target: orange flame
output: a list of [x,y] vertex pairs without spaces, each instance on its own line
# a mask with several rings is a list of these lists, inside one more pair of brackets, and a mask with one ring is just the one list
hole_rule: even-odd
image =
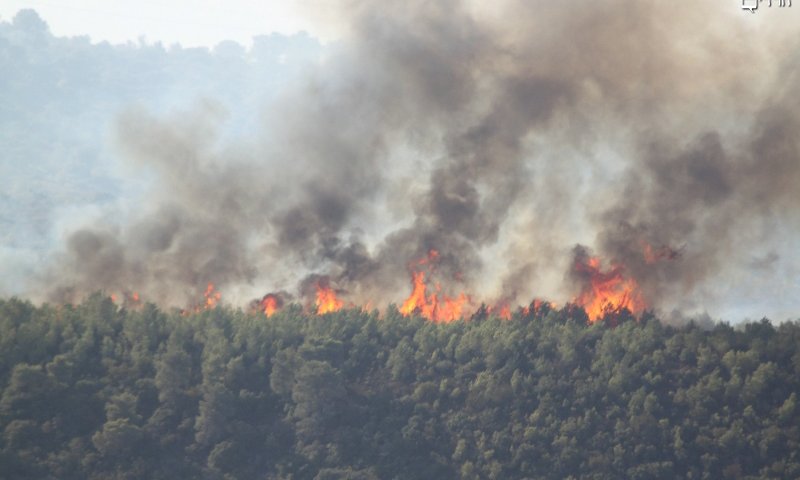
[[268,294],[261,300],[260,305],[261,309],[267,317],[272,315],[280,308],[279,301],[278,297],[272,294]]
[[426,287],[424,281],[424,272],[412,272],[412,292],[399,309],[402,314],[409,315],[415,311],[419,311],[421,315],[429,317],[431,313],[428,304],[425,294]]
[[553,302],[546,301],[538,298],[534,298],[528,306],[522,308],[522,312],[523,316],[527,316],[531,314],[536,315],[540,313],[545,309],[545,311],[549,311],[557,308],[557,304]]
[[[140,297],[138,292],[123,291],[121,294],[121,304],[127,308],[137,307],[140,301]],[[112,302],[117,303],[120,298],[117,294],[113,293],[110,296]]]
[[492,307],[488,307],[487,311],[492,314],[499,318],[510,320],[512,316],[511,308],[508,301],[503,301],[499,302]]
[[589,281],[575,300],[575,303],[583,307],[591,321],[596,321],[600,319],[607,313],[619,312],[626,309],[634,313],[639,313],[646,308],[638,286],[633,279],[625,277],[623,267],[615,266],[606,271],[602,271],[599,258],[591,257],[585,262],[576,262],[575,267],[576,271],[587,277]]
[[[469,297],[463,293],[455,297],[450,297],[440,293],[441,287],[436,283],[436,291],[429,296],[426,295],[425,271],[412,271],[412,292],[399,309],[400,313],[407,316],[415,313],[434,322],[450,322],[462,318],[464,306],[469,302]],[[438,257],[438,251],[431,250],[426,258],[415,262],[418,267],[434,262]]]
[[320,315],[340,310],[343,306],[343,302],[337,298],[335,291],[328,286],[317,283],[316,288],[316,298],[317,314]]
[[204,292],[205,304],[204,309],[214,309],[221,299],[221,293],[216,291],[215,290],[214,284],[209,282],[206,291]]

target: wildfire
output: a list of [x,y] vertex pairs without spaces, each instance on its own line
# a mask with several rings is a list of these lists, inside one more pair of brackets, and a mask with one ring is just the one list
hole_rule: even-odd
[[260,303],[261,309],[267,317],[273,315],[279,308],[278,304],[279,300],[276,296],[269,294],[262,299]]
[[221,299],[221,293],[216,290],[213,283],[209,282],[206,289],[203,294],[203,301],[195,306],[185,309],[181,309],[180,313],[184,316],[187,316],[193,313],[199,313],[205,310],[212,310],[218,305]]
[[[417,314],[435,322],[450,322],[462,318],[464,306],[469,302],[469,297],[463,293],[453,297],[442,294],[440,284],[435,285],[436,292],[426,295],[427,286],[425,282],[425,271],[412,271],[412,292],[399,309],[402,314],[406,315]],[[416,262],[416,266],[422,266],[436,261],[439,253],[435,250],[431,250],[426,258]]]
[[204,309],[214,309],[221,299],[221,292],[216,291],[213,283],[209,282],[206,289],[204,293],[205,302]]
[[507,301],[502,301],[487,309],[489,313],[493,314],[498,317],[506,320],[510,320],[512,316],[512,313],[510,305]]
[[546,313],[557,308],[557,304],[553,302],[546,301],[538,298],[534,298],[528,306],[522,308],[522,312],[523,316],[527,316],[531,314],[536,315],[543,313]]
[[316,286],[316,298],[317,314],[320,315],[340,310],[343,306],[343,301],[337,298],[335,291],[326,284],[319,282]]
[[507,304],[503,304],[499,309],[496,314],[501,318],[505,319],[506,320],[510,320],[511,318],[511,310],[509,305]]
[[203,303],[195,308],[195,312],[199,312],[205,310],[210,310],[217,306],[217,305],[222,298],[222,294],[215,290],[213,283],[209,282],[207,287],[206,285],[206,290],[203,294]]
[[634,280],[625,276],[623,266],[616,265],[605,271],[601,268],[600,259],[596,257],[588,257],[580,256],[574,266],[576,273],[586,281],[581,292],[575,300],[575,303],[583,307],[592,322],[600,319],[607,313],[619,312],[626,309],[634,313],[640,313],[646,306],[643,300],[638,286]]
[[[140,297],[138,292],[125,291],[121,295],[121,299],[122,305],[129,308],[138,306],[140,302]],[[112,302],[116,303],[120,300],[120,296],[114,293],[110,294],[110,298]]]
[[[543,316],[558,308],[555,303],[536,298],[527,306],[515,306],[510,297],[500,297],[490,304],[482,304],[470,317],[468,309],[475,305],[473,298],[465,293],[451,295],[436,281],[440,257],[438,251],[431,249],[426,257],[409,263],[409,272],[411,279],[411,292],[399,307],[399,312],[404,316],[417,315],[436,323],[447,323],[466,318],[481,320],[491,316],[511,321],[515,310],[521,317]],[[610,314],[617,314],[626,310],[638,316],[647,307],[641,290],[635,279],[630,276],[622,264],[602,264],[599,257],[592,256],[586,247],[576,246],[571,276],[580,287],[579,294],[565,308],[583,309],[591,322],[595,322]],[[339,298],[328,277],[318,275],[309,279],[304,290],[309,297],[314,292],[312,305],[306,304],[309,310],[319,315],[339,311],[345,307],[345,301]],[[284,292],[272,292],[250,302],[251,311],[263,312],[268,318],[283,308],[292,297]],[[215,308],[222,299],[213,283],[209,283],[203,295],[204,301],[191,310],[183,310],[185,315]],[[679,254],[666,246],[657,249],[647,248],[643,243],[642,258],[673,259]],[[139,294],[134,292],[124,294],[125,302],[139,302]],[[366,312],[371,309],[371,301],[360,308]],[[459,282],[458,274],[452,274],[452,280]],[[356,307],[351,302],[347,307]]]

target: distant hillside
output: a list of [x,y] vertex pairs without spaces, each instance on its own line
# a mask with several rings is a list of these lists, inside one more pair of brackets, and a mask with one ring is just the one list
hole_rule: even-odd
[[316,317],[293,305],[271,316],[219,308],[186,316],[148,304],[134,311],[120,309],[110,299],[97,294],[79,305],[36,306],[16,299],[0,301],[0,478],[107,479],[111,478],[306,479],[593,478],[657,479],[800,478],[800,323],[771,324],[767,320],[734,328],[722,323],[707,331],[692,324],[681,328],[668,327],[648,315],[638,321],[623,314],[589,326],[583,311],[570,307],[554,311],[546,305],[508,320],[481,317],[442,325],[403,316],[392,306],[382,315],[349,309]]
[[134,106],[161,114],[177,110],[186,110],[202,100],[214,102],[227,111],[226,134],[239,135],[261,126],[260,120],[264,107],[321,56],[322,47],[315,39],[303,34],[288,36],[273,34],[256,37],[249,49],[233,42],[222,42],[213,49],[193,48],[144,42],[122,45],[92,44],[87,37],[54,37],[46,24],[33,10],[22,10],[10,21],[0,21],[0,141],[3,146],[0,169],[4,187],[0,191],[0,260],[5,266],[0,284],[0,293],[21,293],[18,272],[51,247],[63,225],[120,201],[136,199],[141,178],[129,170],[120,169],[119,153],[114,146],[113,134],[118,115]]

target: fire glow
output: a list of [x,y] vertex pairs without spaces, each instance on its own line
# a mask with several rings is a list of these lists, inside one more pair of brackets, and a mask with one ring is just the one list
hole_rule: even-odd
[[626,276],[624,268],[620,265],[613,265],[609,268],[604,270],[601,265],[600,259],[596,257],[579,257],[575,262],[574,269],[577,274],[586,280],[581,292],[573,302],[584,308],[589,318],[593,322],[599,320],[605,315],[611,313],[618,313],[626,309],[635,314],[641,313],[646,307],[639,288],[633,279]]
[[344,302],[337,298],[335,291],[328,285],[320,282],[316,286],[316,298],[317,314],[320,315],[338,311],[343,307]]
[[[473,310],[473,317],[489,315],[506,320],[512,319],[514,308],[522,316],[541,314],[543,308],[547,306],[547,311],[556,309],[557,304],[536,298],[527,307],[514,307],[508,297],[474,309],[473,297],[463,292],[452,295],[445,294],[440,283],[430,279],[435,275],[439,256],[438,250],[431,250],[426,257],[410,263],[411,292],[397,310],[404,316],[419,316],[435,323],[447,323],[467,318]],[[634,279],[628,276],[624,267],[618,264],[604,266],[599,257],[589,255],[585,249],[576,250],[577,254],[572,267],[572,275],[579,280],[580,292],[572,299],[572,304],[584,309],[590,321],[595,322],[610,314],[618,314],[626,310],[635,315],[641,314],[647,307],[640,288]],[[343,292],[332,287],[328,276],[314,282],[313,305],[307,308],[318,316],[338,311],[345,307],[345,302],[336,294]],[[275,292],[253,301],[250,308],[269,317],[282,310],[286,303],[288,294]],[[184,310],[185,314],[213,309],[220,304],[222,296],[212,283],[208,283],[201,303],[191,310]],[[677,258],[675,251],[667,247],[656,249],[643,248],[642,255],[647,263]],[[126,303],[139,304],[139,293],[125,294]],[[117,300],[117,295],[111,295],[113,301]]]
[[215,308],[221,299],[221,293],[215,290],[214,284],[209,282],[206,289],[204,293],[205,303],[205,309],[211,309]]
[[140,302],[140,297],[139,293],[135,291],[131,292],[127,291],[118,296],[118,295],[114,293],[110,294],[110,298],[112,302],[116,303],[121,301],[123,306],[130,307],[136,307]]
[[[405,316],[417,314],[433,322],[451,322],[462,318],[465,305],[469,303],[469,298],[464,292],[452,297],[441,293],[441,287],[438,283],[434,285],[434,292],[429,295],[426,294],[427,288],[425,277],[425,271],[421,270],[411,271],[412,281],[412,292],[402,305],[399,310]],[[431,250],[427,257],[416,262],[417,268],[429,265],[434,266],[439,254],[437,250]]]
[[462,318],[462,312],[465,305],[469,300],[466,294],[462,293],[454,297],[450,297],[440,293],[441,288],[438,284],[435,286],[436,292],[426,296],[425,272],[412,272],[412,292],[400,308],[400,312],[406,316],[416,314],[434,322],[450,322]]
[[268,317],[269,317],[278,311],[283,306],[283,302],[281,298],[274,294],[268,294],[263,297],[259,303],[261,311]]

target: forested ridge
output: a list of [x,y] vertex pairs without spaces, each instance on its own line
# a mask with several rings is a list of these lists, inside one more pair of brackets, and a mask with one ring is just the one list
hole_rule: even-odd
[[38,306],[16,299],[0,300],[0,477],[7,479],[155,478],[264,479],[679,478],[800,478],[800,412],[796,403],[800,384],[800,323],[773,325],[766,320],[735,327],[721,323],[708,330],[694,325],[671,327],[646,314],[640,320],[620,313],[590,326],[580,308],[543,306],[502,321],[482,312],[471,319],[442,325],[403,316],[393,306],[381,314],[351,309],[320,316],[307,314],[297,305],[270,316],[222,307],[189,315],[148,304],[131,311],[97,293],[78,305]]

